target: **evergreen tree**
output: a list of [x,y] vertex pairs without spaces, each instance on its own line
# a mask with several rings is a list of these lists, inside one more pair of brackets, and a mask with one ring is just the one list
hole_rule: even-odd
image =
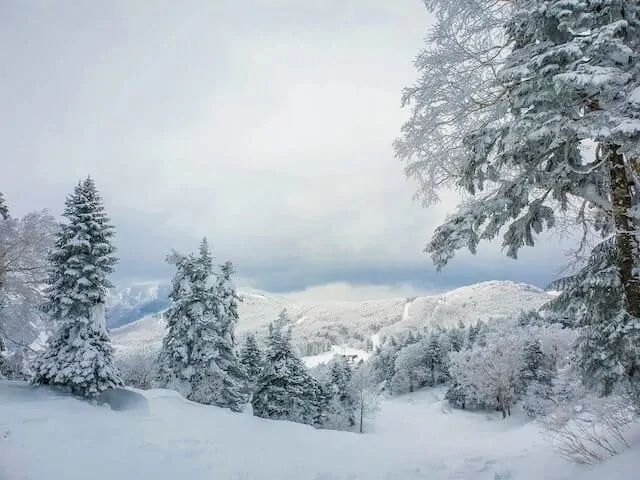
[[323,425],[325,419],[327,397],[321,386],[307,371],[302,361],[294,351],[291,341],[291,328],[287,328],[289,321],[286,311],[282,311],[277,320],[270,325],[263,367],[252,401],[254,415],[264,418],[287,420],[317,426]]
[[206,238],[202,240],[198,257],[192,255],[184,256],[175,252],[167,259],[177,267],[169,297],[174,301],[167,314],[168,331],[163,341],[163,345],[157,360],[157,384],[162,387],[175,389],[187,398],[195,402],[214,405],[239,412],[248,399],[243,390],[244,376],[234,350],[234,328],[237,321],[237,308],[235,292],[230,282],[231,266],[225,266],[221,275],[216,279]]
[[49,339],[47,347],[35,363],[33,383],[55,385],[67,388],[76,395],[94,397],[102,391],[120,385],[121,381],[114,363],[113,352],[107,330],[105,315],[105,303],[107,291],[112,285],[106,277],[112,272],[117,260],[114,256],[115,249],[112,243],[114,231],[92,179],[88,178],[76,186],[74,193],[67,198],[63,215],[68,221],[57,235],[55,247],[50,256],[51,269],[46,290],[47,299],[43,309],[56,322],[57,330]]
[[597,388],[606,395],[611,393],[616,384],[628,385],[635,392],[640,386],[638,376],[640,365],[640,330],[624,307],[623,301],[624,293],[615,264],[616,248],[615,242],[612,238],[601,243],[594,248],[586,265],[575,274],[552,283],[549,288],[563,291],[560,295],[543,306],[544,310],[553,313],[560,313],[565,317],[575,319],[581,331],[577,347],[577,365],[587,386]]
[[240,354],[240,362],[250,384],[255,384],[257,381],[261,372],[263,363],[262,355],[255,338],[255,334],[248,334]]
[[550,360],[543,352],[541,341],[538,339],[525,342],[523,354],[523,366],[521,370],[521,384],[519,393],[525,397],[523,404],[523,408],[529,416],[534,417],[546,413],[546,408],[552,403],[551,398],[553,394],[553,379],[555,375],[555,369]]
[[434,386],[444,382],[448,376],[448,369],[445,365],[445,359],[447,351],[443,351],[441,340],[441,336],[439,332],[433,332],[430,336],[426,348],[426,361],[425,363],[430,373],[429,386]]
[[451,350],[455,352],[462,350],[465,344],[466,334],[466,328],[463,322],[459,320],[458,326],[450,330],[449,333],[450,342],[451,346]]
[[347,358],[341,355],[337,355],[330,361],[329,378],[327,388],[327,392],[329,399],[328,416],[332,418],[335,428],[342,428],[353,427],[355,424],[355,402],[351,395],[350,386],[353,374],[353,370]]

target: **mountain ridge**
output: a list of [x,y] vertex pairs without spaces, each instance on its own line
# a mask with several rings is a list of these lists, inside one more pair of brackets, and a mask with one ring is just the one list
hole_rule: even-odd
[[[332,347],[344,345],[368,351],[374,347],[374,335],[377,342],[383,341],[386,336],[437,325],[448,327],[457,325],[460,320],[467,325],[484,319],[517,315],[521,310],[537,309],[554,295],[532,285],[508,281],[488,281],[459,288],[440,294],[358,301],[331,301],[327,300],[301,301],[250,289],[238,291],[243,300],[239,305],[240,320],[237,331],[239,338],[252,331],[261,339],[266,335],[268,325],[284,307],[288,310],[293,326],[293,340],[303,356],[313,356],[329,351]],[[157,312],[122,327],[111,330],[114,345],[118,354],[125,355],[147,351],[151,352],[158,351],[165,333],[165,322]]]

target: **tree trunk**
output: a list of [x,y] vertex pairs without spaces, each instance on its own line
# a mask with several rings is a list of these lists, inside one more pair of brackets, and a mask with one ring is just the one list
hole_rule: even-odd
[[498,399],[499,410],[500,410],[502,414],[502,418],[505,419],[507,415],[506,407],[505,405],[504,396],[502,392],[500,392],[497,397]]
[[640,278],[635,268],[638,257],[638,247],[636,237],[636,227],[633,219],[629,214],[629,210],[633,206],[630,189],[633,180],[628,177],[623,154],[618,153],[618,145],[607,145],[606,149],[609,156],[609,171],[611,182],[612,211],[615,230],[617,253],[617,264],[624,293],[624,305],[627,312],[636,318],[640,318]]
[[360,405],[360,418],[359,433],[363,434],[363,427],[364,407],[364,402],[365,401],[361,400]]

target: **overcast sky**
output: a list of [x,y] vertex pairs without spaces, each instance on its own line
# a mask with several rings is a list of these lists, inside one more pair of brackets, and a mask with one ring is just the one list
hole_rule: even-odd
[[391,145],[408,113],[400,109],[400,91],[417,77],[412,62],[420,47],[430,19],[420,0],[223,0],[194,2],[148,1],[71,2],[71,1],[0,2],[0,142],[2,149],[0,187],[16,214],[45,207],[57,215],[77,180],[89,174],[95,179],[117,229],[117,245],[121,262],[115,279],[121,286],[130,281],[168,278],[172,272],[162,261],[170,249],[195,250],[200,237],[207,235],[219,261],[230,259],[238,266],[238,283],[278,293],[309,289],[323,295],[360,296],[442,290],[483,280],[508,279],[542,285],[554,277],[563,258],[557,240],[527,253],[517,262],[503,258],[497,245],[484,245],[476,256],[461,255],[443,272],[438,274],[421,250],[436,225],[455,204],[450,200],[428,210],[411,200],[416,186],[404,179],[401,162],[393,157]]

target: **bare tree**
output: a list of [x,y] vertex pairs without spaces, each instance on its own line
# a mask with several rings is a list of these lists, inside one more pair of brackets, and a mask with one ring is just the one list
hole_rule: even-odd
[[351,395],[356,406],[358,428],[360,433],[364,433],[365,429],[365,422],[373,418],[379,410],[380,402],[379,394],[377,390],[374,382],[370,364],[361,360],[354,372],[351,379],[350,386]]
[[[47,255],[54,242],[54,233],[58,227],[54,218],[45,211],[29,213],[21,218],[14,218],[8,215],[0,217],[0,351],[5,351],[5,355],[12,355],[3,362],[6,367],[26,364],[21,359],[31,353],[30,345],[44,327],[43,320],[39,310],[42,299],[42,287],[47,268]],[[17,372],[5,372],[10,376]]]

